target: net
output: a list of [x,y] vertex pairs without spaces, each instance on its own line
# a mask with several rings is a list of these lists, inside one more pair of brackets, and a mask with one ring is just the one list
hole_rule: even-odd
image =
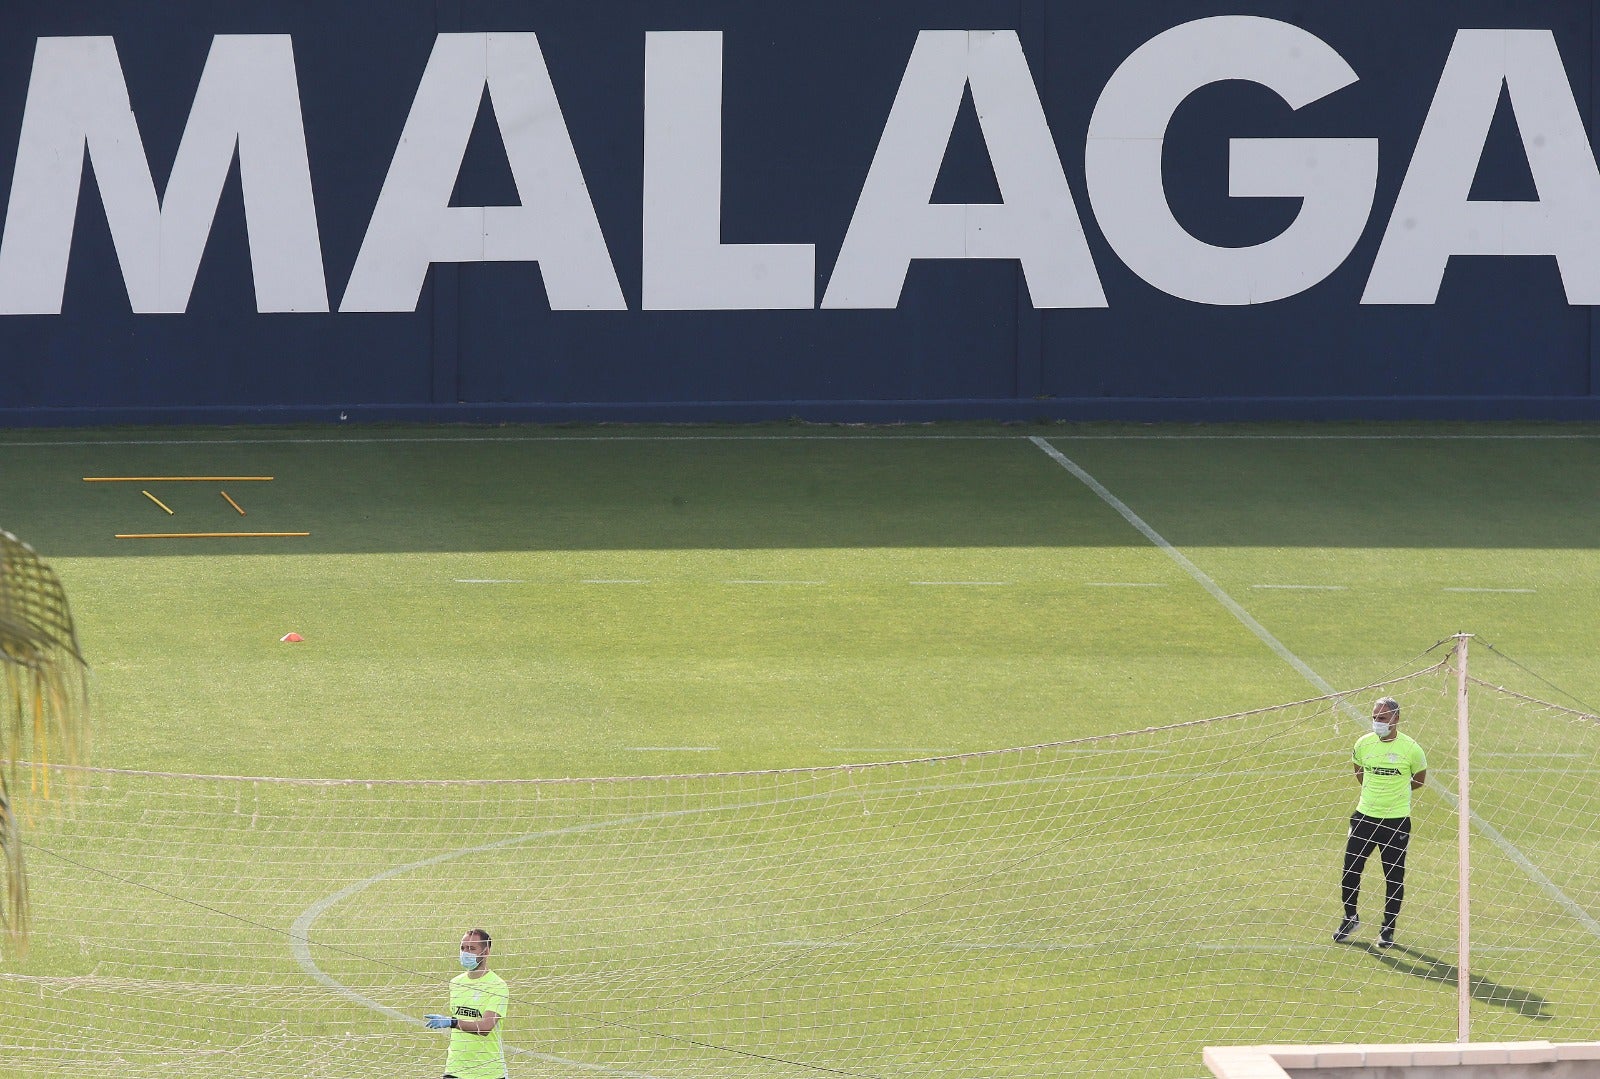
[[[0,1073],[66,1077],[435,1075],[443,1070],[445,1038],[420,1026],[423,1013],[442,1011],[462,931],[480,925],[494,935],[493,966],[511,985],[506,1061],[513,1076],[1028,1079],[1083,1074],[1202,1076],[1201,1047],[1214,1044],[1455,1039],[1454,674],[1447,661],[1373,687],[1247,714],[1046,746],[913,762],[760,773],[582,781],[349,783],[88,772],[72,809],[29,833],[37,923],[33,951],[0,974]],[[1599,1026],[1600,728],[1591,716],[1474,683],[1474,1038],[1581,1040]],[[1404,727],[1430,754],[1430,791],[1418,797],[1398,949],[1337,944],[1339,858],[1356,793],[1348,756],[1373,698],[1399,697]],[[1374,857],[1363,893],[1363,921],[1374,926],[1383,891]]]

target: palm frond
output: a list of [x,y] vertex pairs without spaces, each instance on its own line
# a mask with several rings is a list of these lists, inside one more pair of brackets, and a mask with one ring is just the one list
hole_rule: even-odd
[[[4,897],[0,904],[0,926],[16,945],[25,945],[28,920],[28,900],[21,837],[23,818],[51,797],[52,764],[76,764],[86,754],[89,729],[87,673],[66,594],[54,570],[27,543],[0,529],[0,871],[5,877]],[[26,794],[22,781],[26,761]]]

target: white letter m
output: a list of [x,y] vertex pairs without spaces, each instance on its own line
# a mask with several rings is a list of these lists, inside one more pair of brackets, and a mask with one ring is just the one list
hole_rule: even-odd
[[163,197],[159,201],[113,39],[102,36],[38,39],[0,250],[0,314],[60,314],[86,152],[92,165],[133,312],[182,313],[186,308],[237,147],[258,311],[328,311],[328,304],[291,41],[286,35],[239,35],[214,38]]

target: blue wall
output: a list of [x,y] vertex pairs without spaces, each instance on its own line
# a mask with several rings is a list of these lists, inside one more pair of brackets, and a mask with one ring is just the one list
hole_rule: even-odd
[[[1161,0],[1086,6],[1034,0],[846,0],[542,3],[483,0],[162,0],[13,0],[0,11],[0,193],[10,192],[38,38],[113,37],[156,190],[165,189],[215,35],[291,34],[330,312],[257,313],[239,161],[230,169],[185,311],[134,314],[94,169],[85,164],[60,314],[0,314],[0,424],[327,419],[913,419],[950,417],[1188,419],[1383,417],[1599,417],[1593,305],[1570,303],[1554,256],[1453,256],[1434,304],[1363,304],[1361,299],[1458,28],[1549,30],[1560,50],[1585,129],[1594,137],[1596,6],[1571,0],[1206,4]],[[1172,213],[1194,236],[1220,247],[1260,245],[1295,222],[1300,199],[1229,198],[1229,138],[1377,138],[1377,192],[1364,231],[1337,270],[1297,295],[1261,304],[1215,305],[1172,297],[1131,271],[1103,235],[1085,186],[1085,134],[1102,89],[1125,58],[1161,32],[1209,15],[1261,15],[1306,29],[1342,55],[1360,80],[1296,112],[1263,85],[1220,81],[1185,99],[1168,127],[1161,168]],[[551,310],[537,263],[436,263],[413,312],[338,311],[437,34],[481,31],[535,32],[628,310]],[[1035,308],[1017,259],[925,259],[912,262],[896,308],[845,310],[820,307],[919,30],[1015,29],[1022,43],[1106,300],[1104,308]],[[721,238],[728,243],[815,245],[816,307],[810,310],[642,310],[645,33],[723,31]],[[1535,134],[1503,91],[1471,190],[1473,201],[1538,199],[1524,142]],[[1002,201],[971,94],[958,114],[932,201],[988,204]],[[493,110],[485,106],[472,133],[451,205],[513,205],[519,200]]]

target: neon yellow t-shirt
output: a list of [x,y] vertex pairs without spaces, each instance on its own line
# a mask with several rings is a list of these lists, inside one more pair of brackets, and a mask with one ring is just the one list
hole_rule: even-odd
[[479,1019],[488,1011],[494,1011],[501,1019],[492,1031],[484,1035],[451,1029],[446,1072],[461,1079],[503,1079],[507,1074],[504,1061],[502,1036],[509,1005],[509,991],[505,981],[491,969],[475,979],[466,971],[450,982],[450,1016],[459,1019]]
[[1356,741],[1352,756],[1354,763],[1363,769],[1361,793],[1357,811],[1369,817],[1384,819],[1409,817],[1411,808],[1411,778],[1428,767],[1424,752],[1418,743],[1403,733],[1397,733],[1391,742],[1383,742],[1376,733],[1368,733]]

